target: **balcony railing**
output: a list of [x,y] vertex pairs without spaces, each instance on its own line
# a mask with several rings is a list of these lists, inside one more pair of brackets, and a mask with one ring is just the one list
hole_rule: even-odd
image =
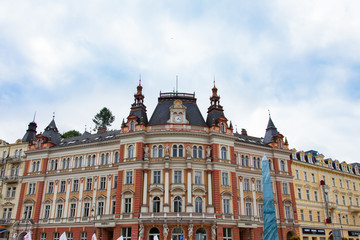
[[4,179],[5,182],[10,183],[18,182],[19,180],[19,176],[5,176]]

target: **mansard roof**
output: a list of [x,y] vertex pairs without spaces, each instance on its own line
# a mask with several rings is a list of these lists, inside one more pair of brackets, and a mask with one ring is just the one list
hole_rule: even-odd
[[172,106],[175,100],[181,100],[183,104],[186,108],[186,115],[190,125],[207,126],[201,113],[196,103],[195,94],[184,93],[174,92],[167,93],[160,93],[160,97],[158,99],[158,103],[149,121],[148,125],[162,125],[166,124],[170,117],[170,106]]
[[48,139],[51,143],[58,144],[60,142],[61,138],[61,137],[56,126],[54,119],[50,122],[50,123],[45,129],[44,133],[42,134],[43,136],[48,138]]
[[253,137],[255,136],[249,136],[244,134],[240,134],[237,132],[233,134],[235,135],[233,136],[237,137],[236,141],[239,142],[244,142],[252,144],[259,145],[267,147],[271,148],[270,147],[270,146],[264,143],[263,138]]

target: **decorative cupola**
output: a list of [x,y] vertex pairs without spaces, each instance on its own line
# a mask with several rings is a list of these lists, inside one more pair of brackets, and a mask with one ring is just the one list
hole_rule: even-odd
[[[228,127],[227,123],[227,119],[224,115],[223,107],[220,104],[220,97],[217,93],[218,89],[216,87],[214,81],[214,86],[212,89],[212,95],[210,98],[210,106],[207,113],[208,113],[206,122],[209,127],[213,127],[214,129],[214,126],[220,127],[220,131],[225,133],[226,132],[227,132]],[[232,130],[232,127],[228,129]]]
[[125,131],[134,131],[136,127],[136,125],[141,125],[146,126],[148,123],[147,115],[146,111],[146,107],[144,104],[144,95],[142,94],[142,90],[143,88],[141,84],[141,79],[139,80],[139,84],[137,87],[137,92],[134,96],[134,102],[131,106],[131,110],[129,115],[127,119],[127,124],[122,124],[122,130]]
[[29,123],[28,128],[25,134],[22,139],[22,142],[28,142],[30,144],[34,141],[36,140],[36,131],[37,125],[34,121],[33,119],[33,121]]
[[276,148],[281,148],[288,149],[288,143],[286,138],[284,143],[284,137],[283,135],[279,133],[272,120],[270,114],[269,115],[269,119],[265,134],[263,141],[264,143]]
[[56,126],[54,118],[54,116],[52,120],[50,123],[45,129],[44,133],[42,135],[48,139],[48,142],[50,142],[54,144],[56,144],[60,143],[61,137]]

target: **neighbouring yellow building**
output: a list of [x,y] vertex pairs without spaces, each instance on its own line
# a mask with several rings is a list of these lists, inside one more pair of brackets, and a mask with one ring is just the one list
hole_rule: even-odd
[[292,170],[294,178],[294,184],[296,200],[296,209],[300,226],[300,236],[302,240],[323,240],[332,239],[336,234],[349,240],[359,240],[360,230],[360,207],[359,203],[360,199],[360,175],[358,163],[350,164],[329,158],[325,160],[323,155],[313,150],[304,152],[293,149],[291,154]]

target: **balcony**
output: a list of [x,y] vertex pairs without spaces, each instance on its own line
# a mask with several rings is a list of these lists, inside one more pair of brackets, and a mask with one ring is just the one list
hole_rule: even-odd
[[328,202],[328,206],[329,210],[332,210],[336,209],[337,206],[338,205],[333,202]]
[[0,219],[0,224],[4,226],[8,226],[13,224],[12,223],[11,219],[2,219],[4,218]]
[[5,182],[8,183],[17,183],[19,181],[19,177],[17,176],[5,176],[4,179]]
[[177,212],[160,212],[154,213],[148,212],[150,213],[141,213],[140,216],[141,219],[146,219],[159,220],[166,219],[170,220],[172,219],[174,220],[182,218],[184,220],[189,219],[187,220],[204,219],[212,219],[216,218],[215,214],[203,213],[195,213],[181,212],[183,213]]
[[10,156],[6,158],[7,162],[16,163],[20,163],[21,161],[21,157],[10,157]]
[[360,207],[358,206],[349,206],[348,208],[351,213],[359,213],[360,211]]

